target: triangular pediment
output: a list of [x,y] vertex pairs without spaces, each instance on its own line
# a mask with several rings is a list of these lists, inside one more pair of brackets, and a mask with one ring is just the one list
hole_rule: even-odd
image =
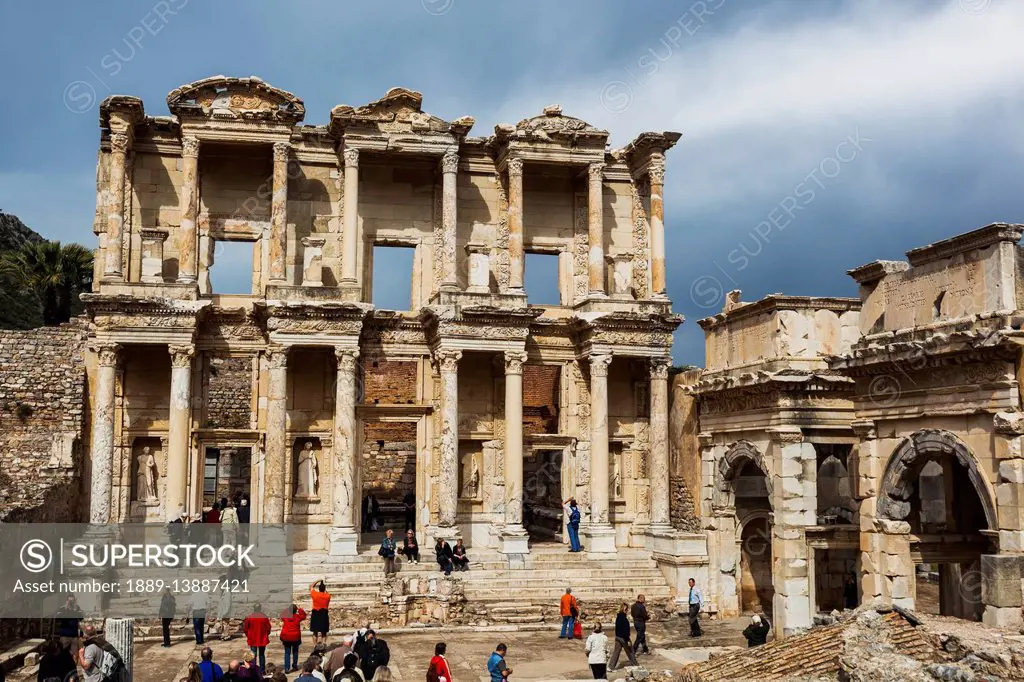
[[171,113],[180,118],[206,118],[232,120],[264,120],[294,123],[300,122],[304,118],[305,110],[302,100],[291,93],[273,87],[257,77],[238,78],[222,76],[214,76],[182,86],[168,94],[167,103]]

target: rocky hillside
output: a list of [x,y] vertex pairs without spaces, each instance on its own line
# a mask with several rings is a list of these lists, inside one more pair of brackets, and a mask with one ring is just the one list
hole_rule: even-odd
[[[28,329],[41,326],[42,318],[38,301],[32,293],[23,291],[11,291],[9,286],[0,280],[0,329]],[[26,243],[36,243],[44,241],[42,237],[29,228],[17,217],[0,211],[0,254],[10,251],[17,251]]]

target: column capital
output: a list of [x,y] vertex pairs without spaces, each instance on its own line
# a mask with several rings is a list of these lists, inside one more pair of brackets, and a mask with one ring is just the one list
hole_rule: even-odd
[[457,173],[459,160],[459,155],[457,151],[453,149],[448,149],[441,158],[441,163],[442,173],[449,174]]
[[356,148],[352,148],[346,147],[343,153],[343,156],[346,168],[357,168],[359,161],[359,150]]
[[603,179],[603,175],[606,164],[599,162],[595,162],[588,165],[588,174],[590,182],[601,182]]
[[360,352],[358,348],[342,347],[335,347],[334,350],[338,370],[344,372],[355,372],[357,362]]
[[269,363],[271,369],[283,369],[287,367],[288,349],[286,346],[271,346],[264,351],[268,359]]
[[672,362],[671,358],[663,357],[654,357],[649,359],[650,375],[652,380],[667,380]]
[[435,361],[441,372],[453,372],[457,371],[458,363],[462,356],[462,351],[453,349],[439,349],[433,352]]
[[590,369],[591,376],[608,377],[608,369],[613,357],[611,352],[605,352],[603,353],[597,353],[589,355]]
[[190,368],[195,352],[195,347],[192,345],[169,345],[168,350],[171,357],[172,367],[177,368]]
[[792,444],[799,443],[804,441],[804,436],[801,429],[795,426],[782,426],[767,429],[767,434],[772,441],[779,444]]
[[128,150],[130,142],[130,136],[126,133],[116,132],[110,134],[110,141],[111,151],[123,154],[126,154]]
[[665,176],[665,163],[664,158],[656,157],[651,159],[648,168],[648,173],[651,183],[663,184]]
[[510,157],[506,163],[507,171],[510,177],[512,176],[521,177],[523,172],[524,163],[522,159],[518,157]]
[[873,440],[877,438],[877,432],[874,420],[866,419],[856,419],[851,421],[851,428],[857,436],[863,440]]
[[182,150],[181,154],[183,157],[198,158],[201,144],[199,139],[193,136],[187,136],[182,138],[181,142]]
[[506,375],[518,375],[523,373],[523,366],[527,359],[527,353],[516,351],[505,351],[504,356],[504,370]]
[[284,162],[288,161],[291,148],[291,143],[280,141],[273,144],[273,157],[275,162]]
[[116,367],[119,355],[120,345],[116,343],[97,343],[91,346],[91,350],[97,355],[98,363],[101,367]]

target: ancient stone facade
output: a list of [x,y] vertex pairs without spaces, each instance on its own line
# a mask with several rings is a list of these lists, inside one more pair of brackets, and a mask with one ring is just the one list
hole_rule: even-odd
[[71,522],[79,520],[79,502],[86,459],[83,455],[86,402],[86,383],[85,364],[82,356],[87,330],[82,323],[74,322],[55,328],[44,328],[28,331],[0,331],[0,450],[3,454],[3,465],[0,469],[0,520],[8,522]]
[[1019,387],[1023,249],[1018,245],[1024,226],[995,224],[908,252],[906,261],[878,261],[849,271],[861,287],[859,300],[774,296],[746,304],[732,291],[721,314],[701,321],[707,340],[707,368],[682,382],[697,402],[697,428],[672,427],[682,443],[692,439],[700,445],[701,479],[700,517],[708,536],[710,603],[718,613],[765,612],[773,614],[776,633],[783,636],[810,627],[813,615],[858,602],[915,608],[918,567],[938,573],[942,614],[1020,627],[1024,480],[1020,441],[1024,430]]
[[[89,518],[95,521],[162,520],[199,511],[223,490],[251,494],[254,521],[297,523],[300,548],[351,556],[358,551],[363,493],[373,488],[385,506],[414,491],[420,538],[463,536],[468,544],[514,555],[528,553],[529,513],[539,461],[556,500],[574,496],[583,504],[586,549],[602,555],[624,546],[660,545],[662,553],[678,549],[669,509],[668,371],[673,331],[681,323],[666,295],[662,190],[666,153],[680,137],[677,133],[643,133],[620,150],[607,151],[608,134],[554,107],[483,137],[471,137],[472,117],[445,121],[421,110],[422,95],[399,87],[365,106],[336,106],[326,126],[301,125],[305,112],[301,99],[255,78],[212,77],[176,89],[166,98],[171,116],[148,116],[137,97],[113,96],[103,102],[95,232],[99,240],[94,292],[86,296],[92,337],[87,359],[91,390]],[[409,310],[381,310],[373,306],[374,250],[395,246],[412,248],[414,262]],[[560,304],[528,306],[522,280],[526,253],[558,254]],[[243,295],[220,294],[211,276],[223,246],[247,243],[252,253],[251,291]]]

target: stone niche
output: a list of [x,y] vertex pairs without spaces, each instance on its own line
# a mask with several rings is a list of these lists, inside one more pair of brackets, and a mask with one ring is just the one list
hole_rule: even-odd
[[322,477],[323,467],[325,462],[322,442],[319,437],[309,436],[300,436],[293,441],[292,454],[292,488],[295,502],[315,503],[319,502],[324,482]]
[[482,448],[478,441],[461,441],[460,446],[459,497],[463,499],[475,501],[482,499],[484,474]]
[[167,455],[161,437],[136,437],[132,443],[130,451],[129,471],[130,477],[130,498],[129,519],[135,522],[156,521],[162,520],[161,510],[166,491],[166,471]]

